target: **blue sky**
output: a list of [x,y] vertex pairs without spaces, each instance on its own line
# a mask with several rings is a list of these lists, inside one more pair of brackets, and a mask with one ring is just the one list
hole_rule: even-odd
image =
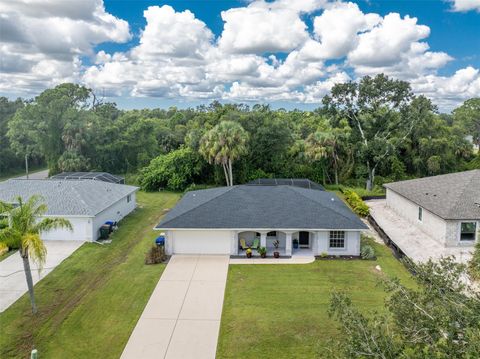
[[53,0],[47,5],[42,0],[18,1],[2,0],[2,60],[0,64],[0,95],[30,97],[61,82],[75,82],[83,84],[123,108],[192,106],[217,100],[226,102],[269,103],[276,107],[315,109],[334,83],[357,80],[363,76],[383,72],[390,76],[411,82],[414,92],[430,97],[443,111],[449,111],[469,98],[480,96],[480,0],[397,0],[333,1],[329,0],[175,1],[86,0],[78,1]]

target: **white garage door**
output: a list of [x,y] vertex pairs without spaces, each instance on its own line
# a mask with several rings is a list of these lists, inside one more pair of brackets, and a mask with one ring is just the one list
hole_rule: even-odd
[[173,232],[173,254],[230,254],[231,231],[195,231],[177,231]]

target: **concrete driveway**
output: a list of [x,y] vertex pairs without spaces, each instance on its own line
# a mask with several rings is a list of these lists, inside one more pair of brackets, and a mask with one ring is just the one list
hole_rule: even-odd
[[[18,253],[15,253],[0,262],[0,312],[4,311],[24,294],[28,291],[23,267],[23,261]],[[80,241],[44,241],[47,248],[47,256],[44,268],[40,275],[35,264],[31,260],[32,277],[35,284],[47,275],[58,265],[69,256],[85,242]]]
[[126,345],[121,358],[126,359],[147,359],[152,358],[185,359],[193,358],[198,359],[215,358],[218,337],[229,262],[229,256],[199,255],[174,255],[170,260]]

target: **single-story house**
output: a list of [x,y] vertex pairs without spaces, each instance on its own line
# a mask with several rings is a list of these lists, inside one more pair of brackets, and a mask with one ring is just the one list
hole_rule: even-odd
[[171,211],[167,213],[155,229],[165,232],[167,254],[221,254],[238,255],[242,253],[241,244],[244,240],[247,246],[256,242],[270,252],[274,250],[274,242],[279,241],[278,251],[283,255],[289,256],[298,251],[308,251],[315,256],[324,253],[335,255],[360,255],[360,233],[368,227],[334,194],[326,191],[319,186],[315,189],[299,187],[293,181],[290,185],[280,184],[250,184],[216,188],[188,192]]
[[0,183],[0,200],[9,203],[15,203],[18,196],[25,200],[34,195],[40,195],[48,208],[44,217],[61,217],[69,220],[73,227],[73,231],[62,229],[53,230],[40,235],[45,240],[70,240],[95,241],[100,237],[99,228],[107,221],[118,222],[136,208],[136,195],[137,187],[100,181],[80,180],[41,180],[12,179]]
[[480,219],[480,170],[468,171],[385,184],[386,192],[386,205],[405,219],[444,246],[473,246],[479,238],[478,232]]

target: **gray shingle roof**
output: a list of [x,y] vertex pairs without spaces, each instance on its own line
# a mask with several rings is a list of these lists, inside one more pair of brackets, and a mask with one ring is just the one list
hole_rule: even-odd
[[449,174],[385,184],[386,188],[390,189],[442,218],[455,220],[468,219],[476,220],[480,219],[480,170],[469,171]]
[[241,185],[230,187],[225,187],[188,192],[155,228],[236,228],[265,229],[366,229],[364,223],[334,194],[329,192],[283,185],[270,186]]
[[34,195],[41,195],[48,207],[47,215],[56,215],[60,216],[69,215],[94,216],[123,198],[137,190],[137,187],[99,181],[69,180],[36,180],[12,179],[4,182],[0,182],[0,200],[5,202],[14,203],[16,197],[21,196],[24,200]]

